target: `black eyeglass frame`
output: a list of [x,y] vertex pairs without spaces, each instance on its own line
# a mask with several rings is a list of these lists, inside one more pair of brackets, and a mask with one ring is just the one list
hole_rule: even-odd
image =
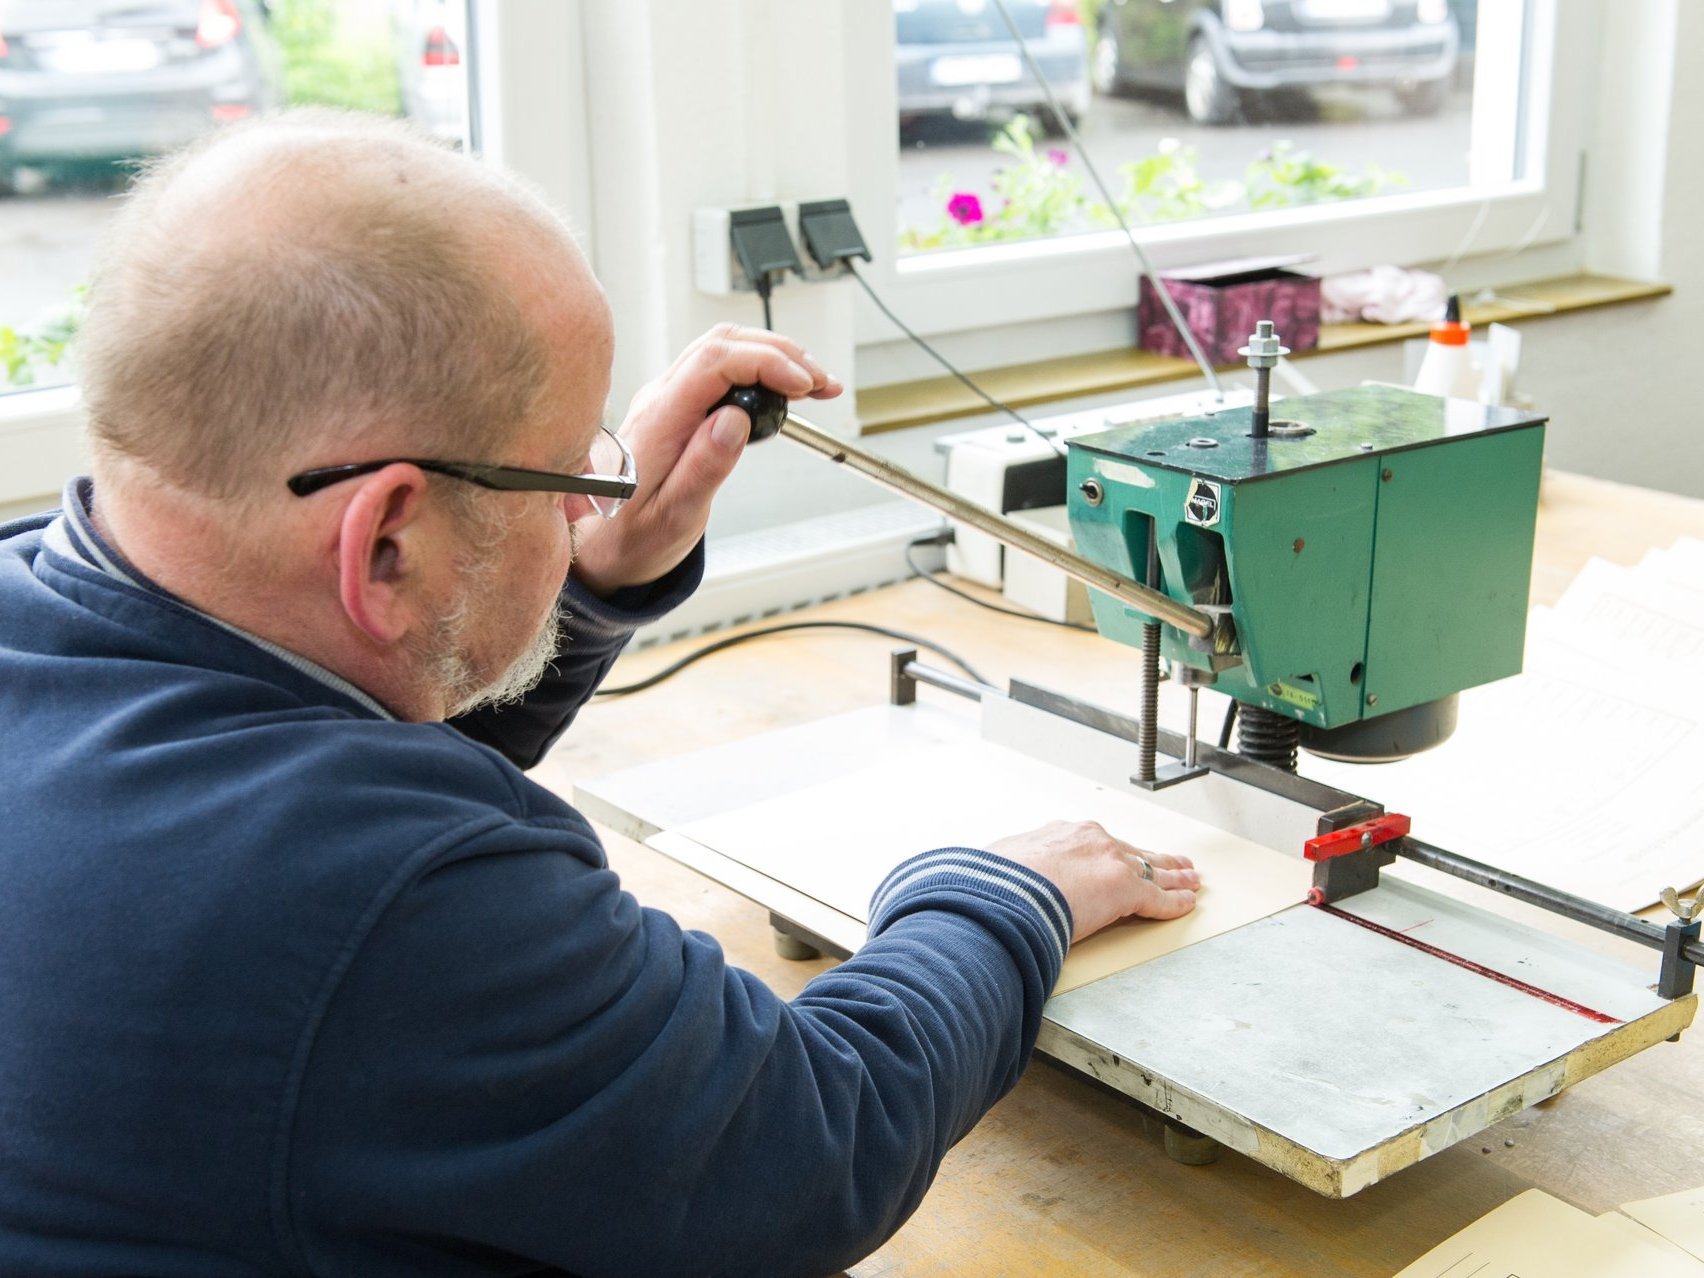
[[308,496],[345,479],[375,472],[393,464],[409,464],[427,471],[445,475],[489,489],[503,491],[539,491],[628,500],[637,491],[637,482],[614,476],[580,475],[488,464],[412,458],[391,458],[311,469],[288,478],[289,490],[298,497]]
[[[309,469],[286,480],[291,493],[303,498],[345,479],[371,473],[396,464],[406,464],[493,490],[525,492],[537,491],[581,495],[594,499],[594,506],[603,517],[612,519],[623,504],[637,492],[637,474],[634,455],[623,438],[607,426],[601,426],[599,431],[618,447],[622,460],[620,475],[572,474],[483,463],[411,458],[392,458]],[[609,503],[607,507],[597,505],[597,498]]]

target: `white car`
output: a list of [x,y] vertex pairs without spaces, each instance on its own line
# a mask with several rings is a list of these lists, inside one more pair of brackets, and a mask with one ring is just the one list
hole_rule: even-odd
[[392,0],[393,39],[404,114],[435,135],[464,146],[468,136],[467,21],[466,5],[455,0]]

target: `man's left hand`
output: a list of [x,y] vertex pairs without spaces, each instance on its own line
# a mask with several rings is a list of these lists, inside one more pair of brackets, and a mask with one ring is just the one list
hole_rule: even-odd
[[735,385],[762,384],[791,398],[831,399],[844,388],[794,341],[768,331],[724,323],[687,346],[668,371],[638,392],[620,432],[634,454],[639,488],[612,520],[591,519],[581,523],[581,547],[574,561],[573,575],[597,595],[654,581],[679,564],[704,533],[713,496],[731,472],[749,438],[750,422],[744,411],[731,406],[709,411]]

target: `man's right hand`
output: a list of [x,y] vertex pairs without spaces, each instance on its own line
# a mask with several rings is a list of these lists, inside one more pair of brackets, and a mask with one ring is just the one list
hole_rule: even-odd
[[[1119,919],[1132,916],[1156,919],[1176,918],[1193,910],[1200,879],[1189,858],[1142,850],[1111,835],[1099,823],[1054,821],[1035,830],[994,841],[986,850],[1023,864],[1050,880],[1063,894],[1072,912],[1075,943]],[[1151,879],[1143,874],[1144,863],[1151,868]]]

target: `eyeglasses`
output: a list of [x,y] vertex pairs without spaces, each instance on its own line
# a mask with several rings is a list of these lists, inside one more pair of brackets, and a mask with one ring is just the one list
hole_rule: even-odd
[[311,469],[291,477],[287,482],[292,493],[302,498],[343,480],[375,472],[393,464],[406,464],[498,491],[538,491],[584,495],[599,514],[610,519],[637,490],[635,460],[625,441],[607,427],[601,427],[590,448],[586,470],[576,474],[477,463],[408,458],[394,458]]

